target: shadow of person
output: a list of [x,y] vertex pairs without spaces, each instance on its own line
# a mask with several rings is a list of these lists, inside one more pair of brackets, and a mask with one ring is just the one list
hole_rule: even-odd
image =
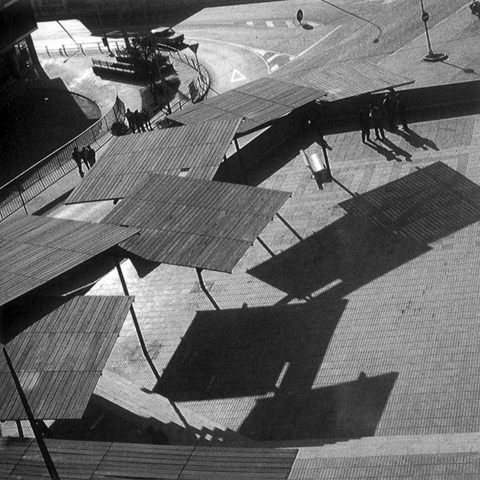
[[305,24],[302,24],[302,28],[308,30],[313,30],[314,27],[311,25],[307,23],[303,23]]
[[408,152],[392,142],[392,141],[387,138],[386,138],[382,140],[383,143],[388,146],[395,155],[397,157],[403,156],[404,157],[406,161],[411,162],[412,160],[412,155]]
[[401,161],[401,159],[397,158],[394,152],[385,148],[381,145],[372,140],[370,140],[365,144],[368,146],[372,148],[385,157],[387,161],[398,160],[396,161]]
[[415,148],[422,148],[423,150],[427,150],[430,148],[434,150],[439,151],[438,146],[431,140],[425,137],[421,136],[414,131],[409,128],[404,130],[397,130],[396,133],[402,137]]

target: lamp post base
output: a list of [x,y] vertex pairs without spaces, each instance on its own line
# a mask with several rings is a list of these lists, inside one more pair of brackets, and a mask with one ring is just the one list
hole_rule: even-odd
[[448,59],[448,55],[444,53],[436,53],[430,52],[422,58],[425,61],[432,62],[436,62],[443,61],[447,59]]

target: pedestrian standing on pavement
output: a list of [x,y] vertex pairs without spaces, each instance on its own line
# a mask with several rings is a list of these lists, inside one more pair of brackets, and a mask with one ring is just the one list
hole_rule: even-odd
[[373,127],[375,131],[376,139],[381,139],[385,140],[385,135],[383,127],[382,113],[379,107],[373,104],[370,104],[370,117]]
[[362,107],[359,113],[358,117],[361,129],[362,138],[362,142],[365,143],[369,141],[370,141],[370,124],[369,111],[368,106],[363,106],[365,107]]
[[87,147],[84,146],[82,149],[81,154],[81,158],[87,169],[88,171],[91,168],[89,162],[89,155],[90,155],[88,150]]
[[135,110],[134,114],[134,121],[138,132],[143,131],[141,132],[146,132],[143,116],[138,110]]
[[144,123],[149,130],[153,130],[153,128],[150,121],[150,115],[147,109],[145,108],[143,108],[141,112],[142,116],[143,114]]
[[409,130],[409,129],[406,118],[406,106],[403,100],[402,96],[397,93],[396,96],[396,102],[397,112],[403,128],[405,130]]
[[125,116],[129,125],[130,130],[131,128],[132,133],[135,133],[135,124],[133,111],[132,113],[130,109],[127,109]]
[[383,106],[386,113],[388,119],[389,129],[392,131],[396,129],[395,119],[396,113],[396,97],[395,92],[393,88],[391,88],[383,100]]
[[93,167],[96,162],[96,153],[94,149],[89,145],[85,148],[87,148],[87,161],[91,169]]
[[84,172],[82,168],[82,160],[81,153],[78,148],[79,147],[74,147],[74,149],[72,153],[72,158],[75,162],[77,165],[80,177],[83,178],[84,176]]

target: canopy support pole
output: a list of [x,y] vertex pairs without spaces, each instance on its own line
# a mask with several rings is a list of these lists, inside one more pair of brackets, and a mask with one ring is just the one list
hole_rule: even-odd
[[196,270],[199,281],[200,286],[203,291],[216,310],[221,310],[219,306],[213,298],[212,296],[206,287],[202,276],[202,269],[200,268],[196,268]]
[[275,255],[274,253],[263,240],[259,237],[257,237],[257,239],[261,246],[273,257],[275,257]]
[[276,213],[276,215],[280,220],[299,240],[303,240],[303,239],[289,223],[278,213]]
[[[161,377],[149,354],[148,350],[145,343],[135,311],[132,303],[130,307],[130,312],[132,317],[135,328],[143,354],[153,373],[157,381],[160,383]],[[116,268],[118,272],[124,293],[126,296],[130,296],[126,282],[118,260],[117,258],[114,258]]]
[[33,414],[21,385],[20,381],[14,369],[13,365],[4,345],[3,348],[3,352],[9,369],[27,416],[45,464],[52,480],[60,480],[54,464],[45,443]]

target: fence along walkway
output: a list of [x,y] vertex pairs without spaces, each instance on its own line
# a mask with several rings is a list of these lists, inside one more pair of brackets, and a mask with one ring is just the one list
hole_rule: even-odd
[[111,125],[117,121],[124,122],[125,105],[117,96],[114,104],[110,111],[108,112],[88,129],[76,137],[0,188],[0,222],[22,208],[28,213],[26,206],[27,203],[61,178],[78,167],[71,156],[74,147],[82,147],[86,145],[92,145],[97,149],[106,144],[111,137]]

